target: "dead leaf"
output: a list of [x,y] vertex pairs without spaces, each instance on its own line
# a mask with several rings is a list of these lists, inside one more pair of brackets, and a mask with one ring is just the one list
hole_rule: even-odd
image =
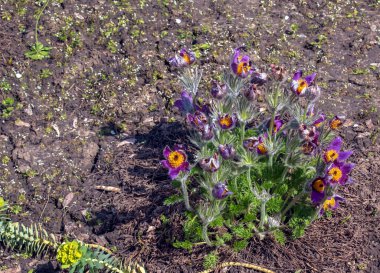
[[68,207],[68,206],[72,201],[75,195],[73,194],[75,193],[70,192],[70,193],[66,195],[62,204],[64,208]]

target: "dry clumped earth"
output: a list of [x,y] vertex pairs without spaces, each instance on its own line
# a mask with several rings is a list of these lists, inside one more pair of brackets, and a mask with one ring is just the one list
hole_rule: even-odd
[[[181,91],[173,72],[166,60],[183,46],[190,47],[201,55],[198,62],[204,69],[204,80],[200,89],[207,96],[211,80],[219,75],[228,63],[228,56],[234,47],[245,45],[257,66],[262,67],[270,63],[285,64],[291,72],[297,68],[318,72],[318,82],[324,91],[320,107],[328,114],[344,114],[349,118],[342,132],[347,147],[355,151],[354,184],[341,193],[347,200],[332,217],[319,220],[308,229],[304,237],[281,246],[271,239],[252,241],[247,250],[237,254],[227,247],[218,250],[220,261],[242,261],[257,264],[278,272],[380,272],[379,183],[380,177],[379,128],[380,30],[379,1],[178,1],[164,0],[124,1],[52,0],[40,19],[39,41],[53,47],[50,58],[40,61],[27,60],[24,54],[34,42],[35,16],[43,1],[0,0],[0,99],[13,98],[16,104],[9,118],[0,118],[0,194],[10,201],[12,220],[24,223],[41,222],[44,228],[62,238],[74,238],[112,248],[120,256],[143,263],[149,272],[199,272],[202,268],[203,257],[215,249],[199,246],[190,252],[173,248],[172,241],[181,238],[182,205],[164,207],[163,200],[174,192],[166,173],[159,164],[163,147],[186,140],[186,129],[182,127],[180,117],[171,107],[173,100]],[[42,272],[59,272],[56,262],[18,255],[0,248],[0,272],[27,272],[30,268]],[[96,190],[96,186],[112,186],[122,189],[119,193]],[[227,272],[250,272],[240,268],[230,268]],[[162,222],[163,216],[170,220],[169,225]]]

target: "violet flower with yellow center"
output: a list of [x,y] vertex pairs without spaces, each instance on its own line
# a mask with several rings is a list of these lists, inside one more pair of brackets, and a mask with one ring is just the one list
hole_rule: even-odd
[[234,54],[231,61],[231,68],[234,74],[238,76],[238,77],[245,78],[249,75],[254,71],[252,67],[251,68],[251,63],[248,56],[244,54],[244,56],[240,54],[240,50],[244,48],[243,47],[239,47],[234,50]]
[[332,130],[337,130],[343,126],[345,120],[345,116],[336,116],[331,120],[329,125]]
[[212,194],[215,198],[220,200],[226,198],[228,196],[234,194],[230,191],[229,191],[227,187],[225,182],[223,183],[219,182],[213,187]]
[[315,179],[314,179],[311,184],[311,199],[314,204],[318,204],[324,199],[325,195],[325,189],[327,185],[327,184],[324,178],[320,177],[319,177]]
[[344,201],[344,198],[343,198],[338,195],[333,195],[325,200],[320,209],[320,210],[319,214],[322,215],[327,211],[334,210],[339,207],[339,202]]
[[170,58],[169,61],[170,64],[176,67],[184,67],[189,66],[195,62],[196,58],[194,53],[186,49],[182,49],[180,52],[179,56],[177,55],[175,55],[175,57]]
[[185,152],[178,146],[175,146],[173,151],[167,145],[164,149],[163,154],[166,160],[162,160],[161,163],[163,166],[169,170],[169,175],[172,180],[174,180],[178,175],[181,171],[185,172],[189,170],[189,163],[187,160],[187,156]]
[[199,166],[204,170],[209,172],[213,172],[217,171],[220,167],[220,163],[218,159],[218,155],[216,152],[212,157],[203,159],[199,162]]
[[324,153],[323,157],[325,162],[328,163],[338,161],[344,161],[348,159],[352,154],[354,152],[350,151],[340,151],[343,140],[340,137],[336,137],[329,145]]
[[302,77],[303,72],[300,70],[294,74],[291,85],[291,87],[294,93],[299,96],[304,96],[306,93],[306,91],[309,87],[314,81],[316,76],[316,73],[314,73],[303,78]]
[[226,115],[219,116],[218,121],[219,126],[223,129],[229,130],[227,129],[233,129],[236,125],[237,119],[236,114],[228,115],[230,114],[224,114]]
[[329,181],[331,184],[335,184],[339,183],[340,185],[344,185],[350,183],[351,181],[349,174],[352,170],[354,168],[355,164],[351,163],[347,163],[336,161],[327,169],[327,174]]

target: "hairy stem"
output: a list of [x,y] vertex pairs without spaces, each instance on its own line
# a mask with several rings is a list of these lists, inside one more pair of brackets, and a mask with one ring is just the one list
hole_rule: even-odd
[[259,226],[260,230],[263,230],[264,226],[265,223],[267,218],[266,213],[266,202],[262,202],[261,206],[260,215],[260,222]]
[[185,205],[185,206],[188,211],[192,211],[193,210],[190,205],[189,200],[188,192],[187,190],[186,179],[181,179],[181,190],[182,192]]
[[204,241],[205,241],[207,245],[211,246],[212,244],[208,236],[208,227],[209,223],[203,223],[202,228],[202,237]]

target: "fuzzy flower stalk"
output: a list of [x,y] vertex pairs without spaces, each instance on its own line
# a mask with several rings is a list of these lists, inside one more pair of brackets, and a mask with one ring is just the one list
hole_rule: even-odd
[[232,51],[228,70],[224,71],[223,81],[214,79],[209,83],[209,100],[199,99],[198,87],[201,79],[199,73],[189,73],[189,69],[198,72],[192,52],[184,49],[175,57],[169,61],[178,71],[182,88],[174,105],[183,116],[190,133],[189,138],[194,152],[190,162],[181,143],[173,148],[165,147],[161,163],[168,171],[169,178],[180,181],[184,203],[187,210],[184,232],[185,243],[177,242],[178,246],[201,243],[212,245],[230,244],[239,250],[248,244],[248,240],[255,235],[261,238],[270,235],[282,240],[287,236],[281,231],[284,227],[292,231],[293,238],[301,236],[309,224],[328,211],[334,211],[345,200],[338,194],[341,187],[346,187],[352,183],[351,173],[355,165],[349,161],[353,151],[345,149],[344,139],[336,135],[343,126],[345,118],[338,115],[329,120],[317,107],[318,99],[324,95],[317,83],[318,76],[316,72],[309,73],[305,76],[302,70],[297,70],[289,80],[285,66],[257,64],[252,62],[252,57],[246,52],[244,47],[238,47]]

